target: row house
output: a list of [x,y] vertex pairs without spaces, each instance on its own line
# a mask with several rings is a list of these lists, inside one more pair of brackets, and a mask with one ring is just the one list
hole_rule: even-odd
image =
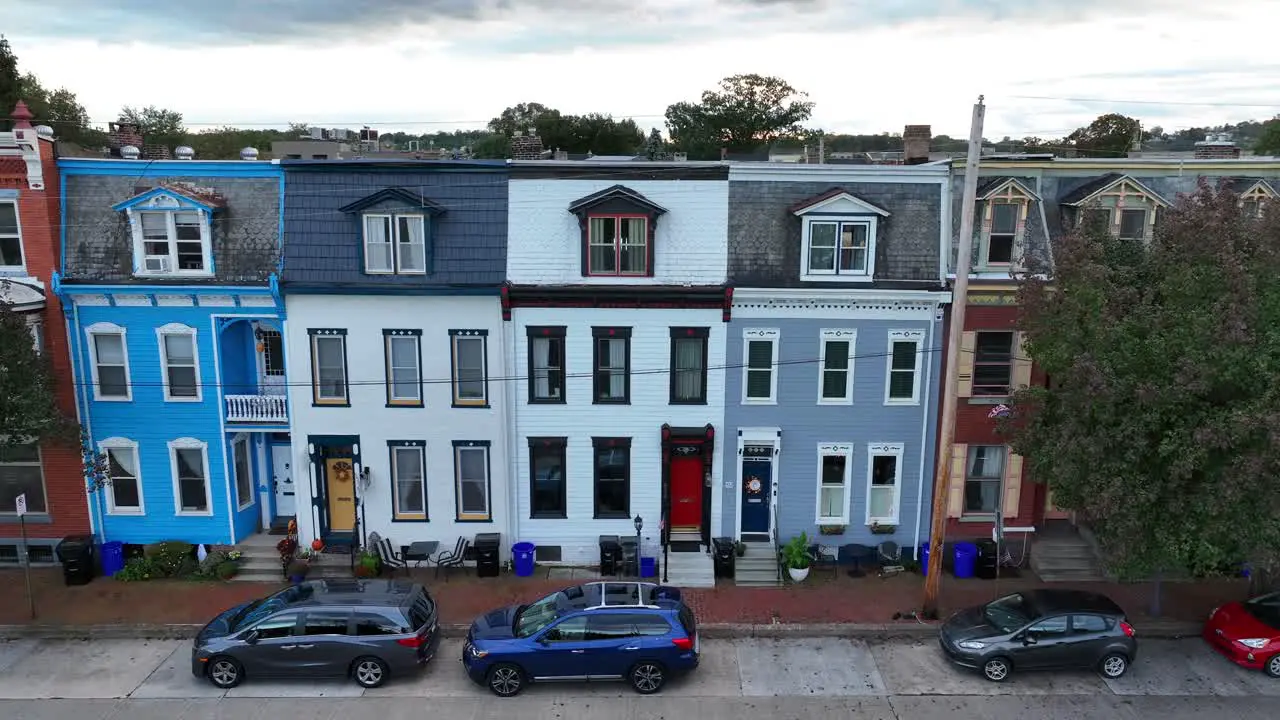
[[950,225],[949,168],[943,164],[892,166],[741,164],[730,168],[728,281],[733,291],[726,352],[724,486],[719,491],[724,533],[748,543],[750,557],[757,543],[783,542],[805,531],[815,542],[834,546],[892,541],[904,548],[916,548],[928,535],[941,362],[943,307],[949,300],[942,262]]
[[238,161],[199,161],[187,147],[176,149],[177,160],[141,161],[137,147],[122,147],[120,159],[61,159],[61,273],[52,281],[69,326],[79,417],[94,449],[106,460],[110,483],[87,499],[96,532],[108,540],[140,544],[176,539],[199,543],[234,543],[272,524],[289,509],[287,472],[282,475],[277,447],[289,445],[290,426],[282,302],[275,274],[279,263],[282,175],[278,165],[259,161],[251,148]]
[[721,438],[725,399],[727,292],[725,287],[728,198],[727,166],[720,163],[676,163],[515,161],[511,163],[506,286],[502,300],[509,356],[503,374],[515,379],[511,485],[518,539],[535,543],[539,559],[551,562],[594,563],[600,536],[636,537],[650,556],[660,543],[670,549],[668,581],[691,585],[714,583],[708,549],[712,537],[731,533],[724,523],[720,486],[725,446]]
[[391,539],[398,546],[429,540],[451,549],[457,537],[496,531],[511,539],[507,431],[513,384],[505,367],[509,353],[499,298],[504,279],[507,239],[507,174],[505,162],[291,161],[282,161],[285,176],[283,289],[288,317],[286,348],[291,373],[292,445],[279,448],[279,462],[293,468],[294,495],[289,506],[303,539],[320,538],[328,545],[364,544],[371,532]]
[[[13,130],[0,133],[0,303],[25,317],[36,349],[47,357],[52,367],[58,408],[69,418],[75,415],[74,390],[67,335],[60,299],[51,291],[58,260],[59,184],[52,130],[47,126],[32,126],[32,112],[20,101],[12,112]],[[53,547],[62,536],[90,531],[80,454],[75,444],[18,442],[0,446],[0,563],[18,562],[21,540],[15,508],[18,495],[26,498],[26,528],[30,560],[37,563],[54,561]]]
[[[1052,243],[1086,222],[1099,222],[1118,237],[1140,242],[1150,240],[1165,209],[1177,203],[1179,195],[1193,193],[1202,179],[1216,187],[1223,187],[1239,195],[1242,212],[1255,214],[1276,195],[1280,166],[1274,159],[1204,160],[1170,159],[1058,159],[1046,155],[986,159],[981,164],[976,201],[970,280],[956,386],[942,389],[956,397],[956,436],[950,460],[946,502],[949,537],[989,537],[998,513],[1005,526],[1033,530],[1037,535],[1074,536],[1074,518],[1054,504],[1052,494],[1043,483],[1031,483],[1023,459],[1009,448],[996,433],[995,411],[1016,388],[1047,383],[1048,379],[1028,357],[1017,329],[1016,278],[1027,272],[1052,272]],[[964,164],[958,161],[952,181],[953,238],[949,279],[954,277],[964,177]]]

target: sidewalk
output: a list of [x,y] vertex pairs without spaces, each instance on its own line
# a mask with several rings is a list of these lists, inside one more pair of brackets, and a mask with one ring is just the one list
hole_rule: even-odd
[[[0,625],[78,627],[123,625],[202,624],[222,609],[272,592],[284,585],[271,583],[157,581],[124,583],[101,577],[84,586],[64,587],[59,569],[32,570],[38,618],[30,619],[23,572],[0,569]],[[923,577],[912,573],[886,579],[815,573],[805,583],[777,588],[740,588],[723,579],[715,589],[685,589],[685,598],[702,624],[790,625],[795,624],[893,624],[893,614],[919,608],[923,597]],[[1210,610],[1221,603],[1246,598],[1247,582],[1242,580],[1217,580],[1192,583],[1165,583],[1163,618],[1146,617],[1152,591],[1149,584],[1085,583],[1077,587],[1106,593],[1124,607],[1140,631],[1144,624],[1201,623]],[[457,572],[448,581],[437,581],[425,570],[414,577],[427,585],[441,608],[441,624],[468,624],[477,616],[500,605],[530,601],[575,582],[557,579],[504,577],[480,579]],[[941,580],[943,612],[985,602],[1001,594],[1038,587],[1073,587],[1062,584],[1047,585],[1027,576],[999,581],[959,580],[947,575]]]

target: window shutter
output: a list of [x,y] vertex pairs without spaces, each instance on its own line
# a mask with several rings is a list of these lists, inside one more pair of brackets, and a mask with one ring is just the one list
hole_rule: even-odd
[[973,377],[976,347],[976,332],[971,331],[962,333],[958,361],[958,377],[957,398],[967,398],[972,395]]
[[1003,485],[1003,518],[1017,518],[1022,480],[1023,459],[1021,455],[1010,453],[1008,459]]
[[1015,333],[1013,347],[1014,358],[1012,363],[1011,378],[1011,391],[1031,385],[1032,362],[1027,355],[1024,345],[1024,333]]
[[963,497],[966,473],[967,455],[967,444],[961,443],[954,443],[952,447],[948,495],[947,518],[957,518],[961,516],[963,507]]

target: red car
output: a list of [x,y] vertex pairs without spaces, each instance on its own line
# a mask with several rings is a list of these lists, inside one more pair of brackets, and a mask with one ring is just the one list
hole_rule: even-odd
[[1280,591],[1254,598],[1245,602],[1232,602],[1216,608],[1210,615],[1204,627],[1203,636],[1210,645],[1238,665],[1249,669],[1262,670],[1272,678],[1280,678]]

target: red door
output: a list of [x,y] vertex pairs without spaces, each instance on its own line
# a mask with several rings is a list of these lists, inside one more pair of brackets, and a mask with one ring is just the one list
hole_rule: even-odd
[[703,480],[702,459],[696,456],[673,456],[670,467],[671,529],[675,531],[689,530],[696,531],[701,529]]

